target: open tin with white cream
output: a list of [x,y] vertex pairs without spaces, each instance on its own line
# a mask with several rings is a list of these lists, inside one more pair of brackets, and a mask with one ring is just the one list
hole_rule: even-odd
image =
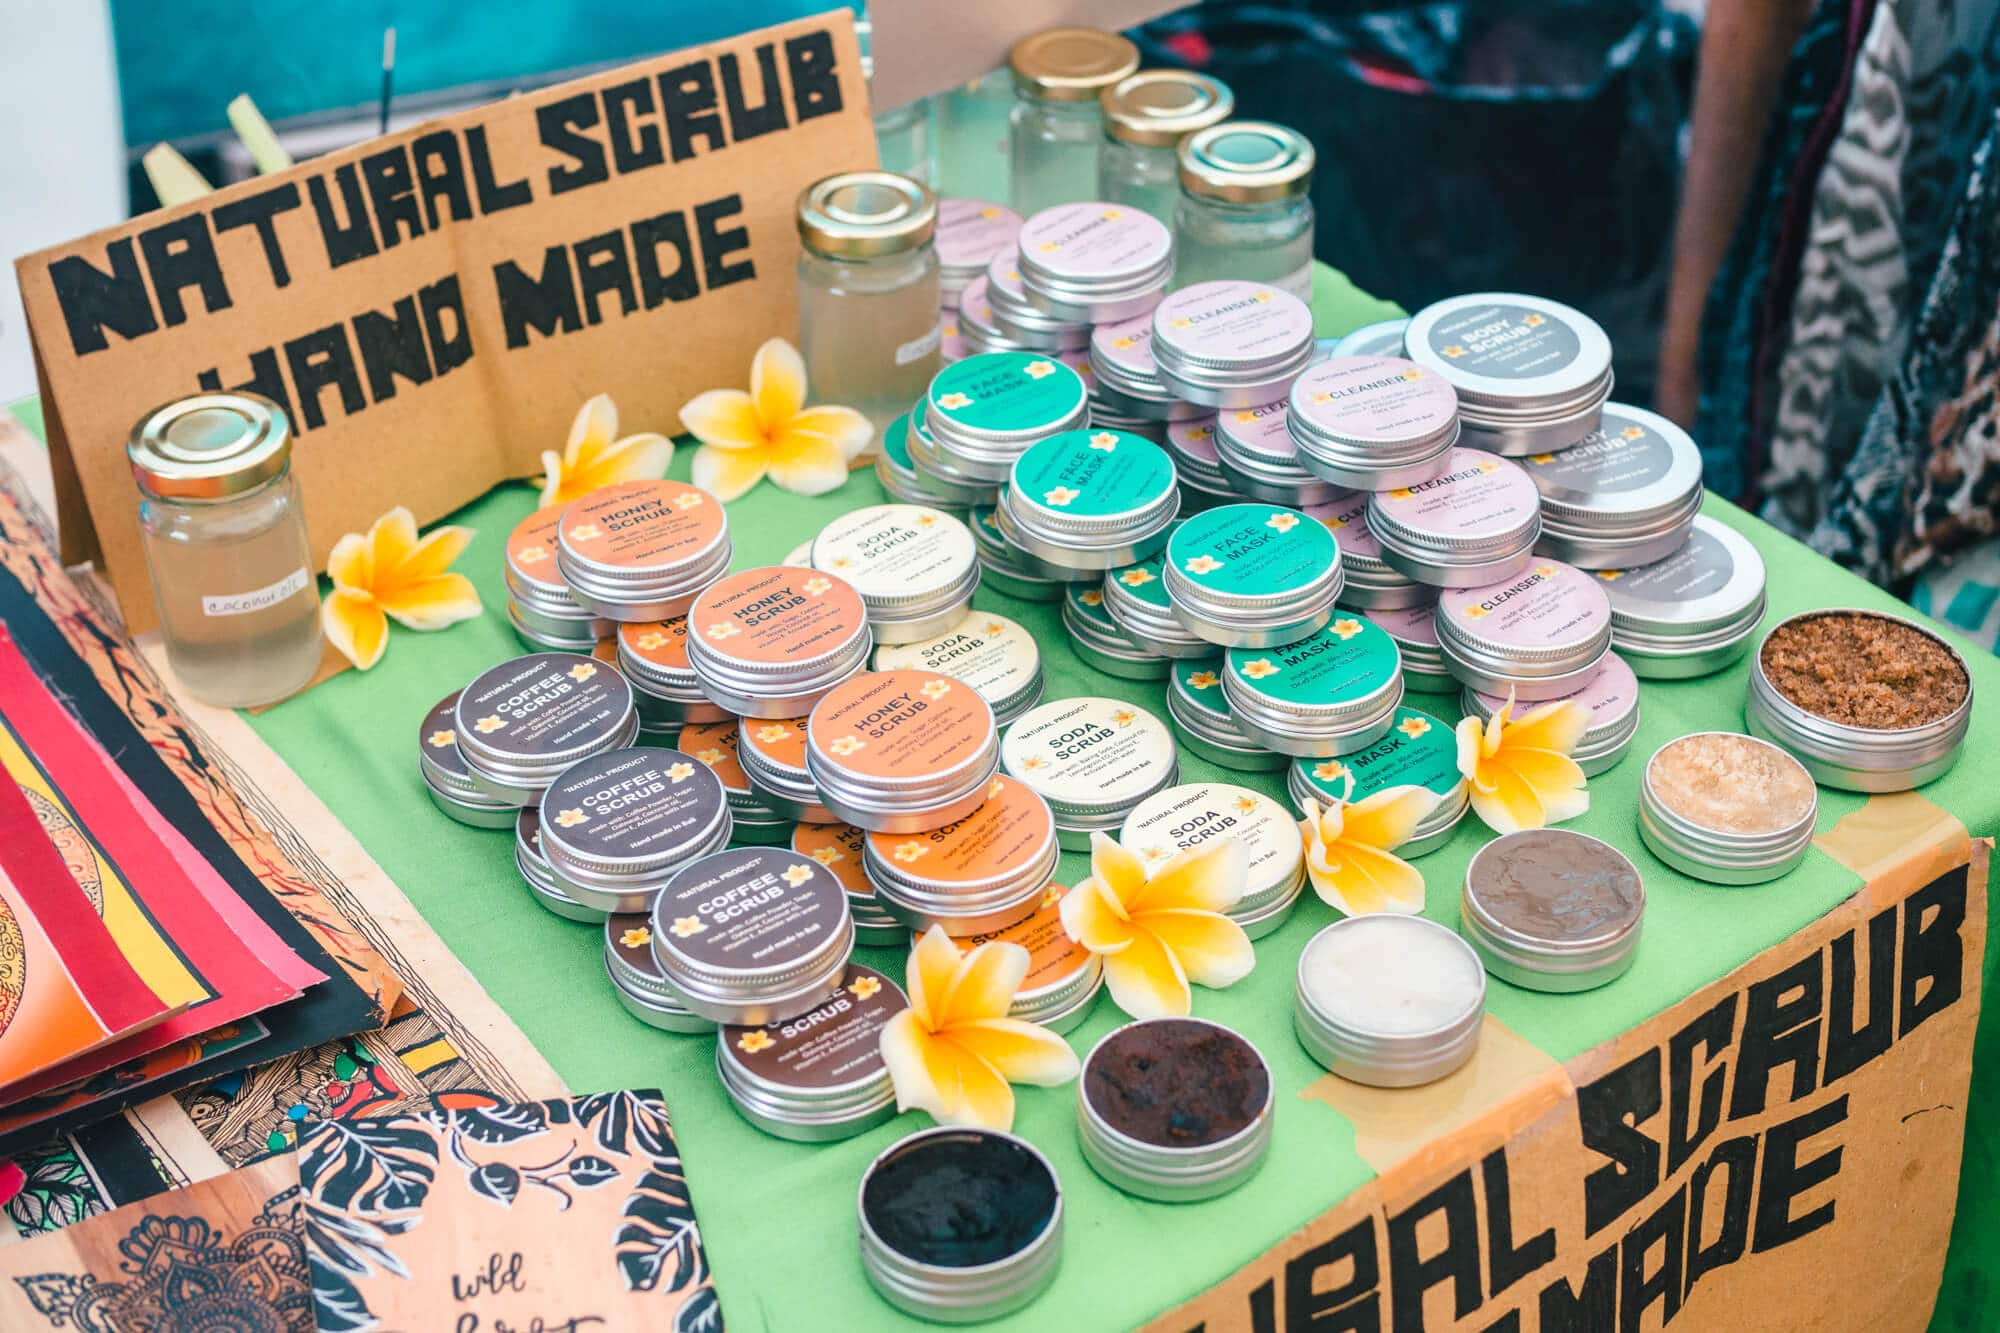
[[967,525],[937,510],[915,505],[889,504],[853,510],[834,519],[814,538],[813,567],[846,580],[865,604],[868,625],[877,643],[898,644],[928,640],[957,622],[967,610],[980,579],[980,566]]
[[1520,465],[1488,453],[1462,447],[1451,450],[1448,469],[1428,480],[1370,494],[1366,521],[1386,564],[1407,579],[1439,587],[1474,587],[1513,577],[1529,567],[1541,528],[1539,493]]
[[1036,910],[1060,857],[1055,820],[1046,800],[1018,780],[996,775],[982,804],[962,819],[922,833],[869,834],[863,865],[881,906],[918,935],[936,925],[952,936],[970,936],[1004,929]]
[[1260,503],[1224,505],[1191,517],[1175,529],[1168,542],[1163,581],[1175,616],[1191,633],[1219,646],[1265,646],[1297,642],[1327,624],[1345,576],[1334,536],[1325,525],[1293,509]]
[[1556,698],[1578,691],[1594,676],[1612,641],[1611,607],[1601,580],[1560,562],[1543,559],[1515,578],[1473,588],[1448,588],[1442,593],[1433,623],[1443,662],[1457,681],[1490,695],[1511,692],[1523,701]]
[[805,714],[822,695],[865,666],[873,645],[867,610],[853,586],[836,574],[773,566],[729,574],[703,591],[688,612],[687,654],[705,696],[737,715],[758,718],[786,718]]
[[1294,1018],[1299,1042],[1318,1063],[1341,1078],[1374,1087],[1407,1088],[1437,1081],[1465,1065],[1475,1053],[1484,1015],[1486,980],[1477,954],[1448,928],[1421,916],[1380,913],[1345,918],[1323,928],[1308,941],[1299,957]]
[[1152,352],[1160,381],[1180,399],[1220,409],[1252,407],[1284,399],[1293,381],[1316,354],[1311,309],[1301,298],[1270,284],[1226,280],[1197,283],[1168,295],[1154,310]]
[[1281,927],[1304,890],[1307,876],[1298,824],[1286,809],[1264,794],[1233,784],[1205,782],[1177,785],[1153,794],[1128,813],[1118,837],[1122,846],[1138,855],[1150,873],[1181,852],[1200,847],[1217,838],[1234,838],[1243,845],[1246,869],[1243,896],[1225,912],[1253,941]]
[[563,771],[583,758],[630,745],[640,726],[631,688],[620,673],[584,655],[545,652],[513,659],[485,671],[464,688],[454,706],[452,728],[469,780],[489,799],[528,805]]
[[1027,218],[1018,236],[1018,268],[1026,297],[1038,308],[1057,319],[1093,325],[1115,322],[1145,313],[1160,301],[1173,270],[1173,240],[1166,225],[1139,209],[1111,203],[1086,201],[1054,205]]
[[1403,858],[1417,857],[1444,845],[1469,808],[1469,789],[1457,767],[1457,748],[1454,728],[1430,714],[1406,706],[1398,708],[1392,728],[1377,742],[1338,758],[1298,758],[1288,769],[1288,792],[1302,808],[1307,799],[1322,804],[1363,800],[1388,788],[1405,785],[1422,787],[1438,798],[1430,811],[1418,821],[1409,840],[1394,850]]
[[1671,421],[1645,410],[1613,403],[1605,405],[1601,427],[1582,443],[1558,453],[1537,453],[1522,462],[1541,494],[1542,534],[1536,550],[1584,569],[1626,569],[1667,558],[1685,545],[1703,501],[1701,453],[1690,436]]
[[571,899],[602,912],[645,912],[663,885],[686,863],[725,847],[732,833],[732,818],[720,783],[711,771],[680,750],[646,746],[623,749],[579,761],[554,782],[541,797],[540,849],[562,891]]
[[1174,464],[1160,446],[1131,433],[1109,430],[1074,430],[1055,435],[1030,447],[1014,464],[1008,487],[1002,493],[994,516],[1007,542],[1053,568],[1086,575],[1145,558],[1160,549],[1180,507]]
[[1814,780],[1797,758],[1771,742],[1733,733],[1709,732],[1684,735],[1660,747],[1649,760],[1641,784],[1638,823],[1643,842],[1666,864],[1698,879],[1729,885],[1757,884],[1782,876],[1804,861],[1814,836],[1818,802]]
[[806,765],[825,806],[843,820],[874,832],[919,833],[965,818],[984,801],[998,762],[999,746],[991,708],[976,691],[951,677],[922,671],[902,670],[857,674],[823,698],[808,717]]
[[1716,519],[1703,515],[1695,518],[1689,539],[1678,551],[1657,562],[1631,569],[1598,572],[1611,603],[1613,645],[1642,679],[1678,679],[1711,674],[1736,661],[1748,649],[1766,609],[1766,571],[1762,558],[1748,540]]
[[1005,772],[1042,797],[1053,813],[1060,845],[1068,850],[1085,850],[1092,832],[1115,832],[1141,801],[1178,780],[1179,768],[1173,736],[1165,724],[1147,711],[1120,700],[1087,696],[1062,699],[1036,707],[1008,729],[1001,741],[1001,762]]
[[890,978],[871,968],[849,963],[833,993],[818,1006],[787,1019],[757,1026],[729,1025],[717,1032],[715,1072],[737,1110],[754,1126],[776,1137],[809,1144],[852,1138],[891,1119],[896,1115],[896,1100],[889,1069],[881,1053],[881,1033],[895,1015],[908,1007],[907,996]]
[[695,594],[728,568],[733,549],[723,505],[702,489],[670,480],[622,482],[590,492],[562,510],[558,532],[557,567],[579,606],[614,621],[656,621],[684,615]]
[[1584,441],[1600,425],[1600,412],[1613,387],[1611,342],[1596,321],[1570,306],[1543,298],[1509,293],[1477,293],[1441,300],[1416,313],[1405,332],[1403,356],[1443,376],[1457,391],[1464,444],[1509,457],[1558,452]]
[[1357,617],[1340,616],[1308,638],[1276,648],[1232,648],[1225,657],[1224,688],[1235,722],[1245,733],[1273,751],[1294,756],[1326,757],[1344,754],[1371,745],[1388,732],[1404,693],[1399,653],[1386,631]]
[[1300,466],[1324,481],[1349,490],[1384,490],[1428,480],[1445,470],[1460,435],[1456,394],[1442,377],[1397,356],[1339,356],[1310,366],[1292,383],[1285,422]]
[[1268,750],[1236,726],[1221,684],[1222,658],[1213,656],[1174,661],[1166,696],[1168,718],[1182,746],[1198,756],[1227,769],[1249,772],[1273,772],[1290,762],[1288,757]]

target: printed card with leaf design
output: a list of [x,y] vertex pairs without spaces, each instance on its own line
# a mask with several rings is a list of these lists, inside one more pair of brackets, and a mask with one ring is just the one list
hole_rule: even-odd
[[548,1101],[380,1118],[318,1121],[302,1133],[298,1155],[315,1312],[321,1333],[362,1333],[379,1328],[481,1330],[520,1329],[708,1333],[721,1328],[720,1313],[675,1140],[658,1091],[619,1091]]

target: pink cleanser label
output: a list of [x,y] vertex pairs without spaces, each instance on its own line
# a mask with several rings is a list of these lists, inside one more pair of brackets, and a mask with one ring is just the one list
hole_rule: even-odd
[[1376,624],[1396,640],[1436,648],[1438,641],[1435,626],[1436,608],[1431,606],[1405,609],[1374,608],[1363,612],[1364,618]]
[[944,198],[939,201],[935,246],[940,263],[953,268],[984,267],[998,254],[1012,249],[1024,221],[1016,211],[1001,204],[966,198]]
[[1343,557],[1379,558],[1381,548],[1367,526],[1368,492],[1341,489],[1334,500],[1305,508],[1301,511],[1322,522],[1333,534]]
[[1017,251],[1007,250],[995,256],[989,265],[985,276],[988,286],[1011,296],[1022,296],[1022,286],[1017,264]]
[[1196,284],[1169,295],[1154,311],[1154,336],[1168,340],[1186,355],[1206,361],[1256,360],[1275,355],[1312,338],[1312,314],[1306,303],[1274,286],[1240,281],[1216,281]]
[[1460,447],[1452,449],[1446,472],[1430,480],[1376,494],[1378,503],[1403,527],[1448,538],[1454,536],[1477,538],[1500,535],[1527,526],[1539,510],[1539,492],[1524,469],[1510,461],[1479,450]]
[[1090,343],[1093,352],[1108,362],[1123,367],[1137,376],[1150,379],[1156,374],[1156,366],[1151,349],[1153,333],[1151,311],[1131,319],[1095,326]]
[[1392,444],[1431,437],[1447,431],[1458,410],[1456,391],[1441,377],[1403,358],[1383,356],[1336,357],[1309,367],[1292,385],[1290,409],[1332,437],[1370,444]]
[[1045,209],[1026,220],[1019,234],[1019,251],[1032,258],[1035,268],[1075,278],[1118,278],[1136,274],[1160,264],[1171,253],[1171,236],[1166,227],[1150,215],[1138,209],[1100,202],[1078,202]]
[[1239,449],[1265,460],[1276,463],[1293,463],[1297,456],[1297,448],[1287,429],[1287,404],[1282,400],[1247,408],[1226,409],[1218,415],[1218,424]]
[[[1623,722],[1639,703],[1639,683],[1630,666],[1614,652],[1605,654],[1599,669],[1583,688],[1557,700],[1542,701],[1525,705],[1517,701],[1517,711],[1563,701],[1575,701],[1591,714],[1586,736],[1610,730]],[[1479,692],[1477,696],[1488,716],[1495,712],[1506,702],[1506,697]]]
[[1215,431],[1215,417],[1203,416],[1191,420],[1169,423],[1167,431],[1168,440],[1176,451],[1196,460],[1212,464],[1218,462],[1214,443]]
[[1459,632],[1478,640],[1505,648],[1554,649],[1583,645],[1605,632],[1610,624],[1610,601],[1597,580],[1567,564],[1541,560],[1515,578],[1474,588],[1444,590],[1438,604],[1438,614],[1451,617]]
[[1087,392],[1096,388],[1096,373],[1090,362],[1088,347],[1056,353],[1056,359],[1076,372],[1083,381]]

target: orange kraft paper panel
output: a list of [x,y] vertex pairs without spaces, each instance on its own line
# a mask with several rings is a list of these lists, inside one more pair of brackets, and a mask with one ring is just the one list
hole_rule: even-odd
[[[1653,1019],[1542,1077],[1530,1077],[1492,1111],[1433,1140],[1216,1287],[1148,1325],[1152,1333],[1427,1330],[1814,1329],[1924,1330],[1929,1322],[1953,1220],[1984,951],[1990,841],[1969,839],[1962,827],[1907,841],[1900,861],[1873,861],[1870,881],[1839,908]],[[1868,857],[1833,830],[1820,844],[1858,870]]]

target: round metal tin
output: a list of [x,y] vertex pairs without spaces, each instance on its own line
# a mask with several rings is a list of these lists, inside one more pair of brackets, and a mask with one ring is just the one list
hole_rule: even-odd
[[1166,677],[1173,659],[1140,644],[1125,633],[1106,611],[1103,584],[1066,583],[1061,611],[1062,622],[1077,656],[1099,671],[1122,679],[1154,680]]
[[582,760],[563,773],[541,796],[540,849],[562,891],[577,902],[608,912],[646,911],[657,892],[680,867],[727,844],[731,833],[731,816],[720,781],[689,755],[670,748],[646,746],[619,750]]
[[1016,621],[991,612],[970,611],[953,627],[928,642],[878,648],[872,664],[877,671],[916,670],[955,677],[977,691],[993,709],[996,726],[1004,727],[1034,706],[1042,697],[1044,682],[1040,650],[1033,635]]
[[1333,533],[1341,558],[1343,581],[1337,604],[1358,609],[1407,609],[1435,604],[1439,589],[1405,578],[1383,561],[1380,546],[1368,528],[1369,491],[1337,491],[1334,499],[1301,511],[1318,520]]
[[1094,326],[1089,343],[1090,361],[1101,391],[1113,391],[1121,402],[1129,403],[1134,411],[1158,415],[1158,419],[1170,419],[1170,409],[1177,401],[1160,378],[1151,352],[1152,320],[1150,311],[1127,320]]
[[1296,510],[1267,504],[1248,503],[1222,506],[1193,516],[1176,528],[1168,543],[1162,578],[1175,615],[1192,634],[1222,646],[1270,646],[1304,639],[1328,622],[1345,577],[1339,551],[1330,529]]
[[833,993],[823,1003],[793,1018],[760,1026],[726,1025],[717,1033],[716,1072],[736,1109],[754,1126],[775,1137],[817,1144],[851,1138],[891,1119],[897,1111],[890,1071],[880,1051],[880,1034],[894,1016],[908,1007],[907,997],[893,981],[877,970],[849,963]]
[[997,734],[990,706],[971,688],[948,676],[922,671],[861,672],[823,698],[808,717],[806,765],[826,807],[842,819],[872,832],[917,833],[944,826],[967,815],[983,801],[997,764]]
[[1717,672],[1743,655],[1765,614],[1766,574],[1763,559],[1745,537],[1705,514],[1696,518],[1688,542],[1666,559],[1632,569],[1598,572],[1611,603],[1614,645],[1642,678],[1684,678]]
[[1340,337],[1331,349],[1331,355],[1335,357],[1366,356],[1403,357],[1404,334],[1410,322],[1407,318],[1375,322],[1362,326]]
[[854,587],[837,574],[770,565],[727,575],[703,591],[689,610],[686,650],[691,667],[706,697],[741,717],[784,718],[803,714],[827,691],[864,667],[873,645],[866,606]]
[[1539,453],[1524,459],[1524,466],[1540,492],[1543,529],[1537,550],[1585,569],[1625,569],[1667,558],[1685,544],[1702,502],[1702,457],[1692,438],[1671,421],[1643,409],[1606,403],[1600,428],[1580,444],[1557,453]]
[[1542,828],[1502,835],[1482,847],[1468,864],[1461,898],[1460,931],[1492,975],[1524,988],[1550,992],[1575,992],[1602,986],[1623,973],[1634,959],[1643,921],[1646,893],[1638,870],[1624,854],[1603,841],[1564,829]]
[[1002,738],[1000,752],[1002,769],[1047,801],[1054,817],[1059,845],[1072,851],[1087,848],[1091,832],[1115,832],[1138,803],[1178,780],[1178,760],[1171,730],[1153,714],[1121,700],[1083,695],[1040,705],[1010,727]]
[[1350,490],[1386,490],[1430,480],[1446,469],[1460,434],[1456,395],[1447,380],[1396,356],[1339,356],[1310,366],[1292,383],[1285,422],[1300,467],[1328,482]]
[[1335,487],[1304,467],[1297,445],[1287,428],[1288,406],[1283,399],[1250,407],[1227,408],[1217,412],[1215,446],[1220,474],[1228,487],[1250,498],[1302,508],[1331,501],[1338,493]]
[[1174,661],[1166,696],[1167,714],[1182,745],[1197,755],[1223,767],[1245,772],[1270,772],[1286,766],[1290,758],[1268,750],[1245,734],[1234,722],[1221,686],[1222,658],[1211,656],[1199,659],[1185,659]]
[[938,510],[913,505],[891,504],[855,509],[834,519],[814,538],[813,567],[846,580],[862,598],[875,642],[893,644],[923,641],[951,626],[965,613],[981,574],[972,537],[965,524]]
[[1160,381],[1179,398],[1219,409],[1256,406],[1283,399],[1293,381],[1315,356],[1311,309],[1298,296],[1266,284],[1227,280],[1194,284],[1171,294],[1155,308],[1152,352]]
[[1052,356],[1030,352],[983,352],[942,369],[933,379],[923,406],[923,423],[933,447],[956,477],[998,485],[1007,482],[1015,459],[1040,440],[1088,424],[1088,389],[1079,373]]
[[1383,629],[1395,643],[1400,654],[1404,681],[1408,690],[1430,693],[1456,692],[1461,686],[1448,667],[1436,633],[1436,606],[1420,606],[1406,609],[1371,609],[1363,613],[1365,619]]
[[1245,787],[1224,783],[1200,782],[1177,785],[1152,794],[1127,814],[1118,836],[1121,845],[1137,853],[1149,869],[1166,864],[1175,854],[1198,848],[1217,838],[1234,838],[1243,845],[1245,860],[1244,892],[1226,914],[1246,928],[1269,918],[1273,907],[1287,906],[1299,896],[1307,878],[1299,827],[1292,815],[1273,798]]
[[1600,411],[1612,388],[1611,346],[1600,325],[1581,312],[1556,301],[1510,293],[1480,293],[1445,299],[1416,313],[1405,332],[1403,355],[1442,376],[1457,390],[1464,443],[1512,457],[1557,451],[1582,443],[1599,425]]
[[1046,566],[1009,545],[999,526],[995,508],[986,507],[973,509],[968,515],[967,524],[973,535],[984,584],[1005,595],[1033,602],[1061,601],[1068,582]]
[[1732,742],[1767,748],[1773,758],[1791,765],[1813,797],[1803,816],[1784,827],[1749,834],[1706,825],[1675,810],[1664,800],[1655,784],[1655,771],[1663,753],[1689,739],[1686,735],[1660,746],[1649,759],[1641,783],[1638,820],[1642,840],[1664,863],[1694,878],[1729,885],[1746,885],[1766,882],[1788,873],[1805,859],[1813,839],[1818,810],[1817,791],[1806,768],[1786,750],[1770,742],[1731,733],[1705,733],[1730,735]]
[[1529,567],[1540,530],[1540,495],[1519,464],[1477,450],[1461,447],[1451,450],[1448,469],[1429,480],[1370,494],[1366,521],[1384,562],[1407,579],[1440,587],[1473,587],[1513,577]]
[[838,819],[821,803],[805,764],[806,717],[756,720],[746,717],[738,722],[736,757],[753,791],[772,809],[794,822],[838,823]]
[[1159,302],[1173,269],[1173,236],[1165,225],[1140,209],[1109,203],[1088,201],[1055,205],[1028,217],[1019,234],[1017,263],[1024,291],[1030,301],[1055,318],[1089,324],[1113,323],[1145,313]]
[[1321,804],[1363,800],[1389,788],[1405,785],[1421,786],[1438,798],[1429,813],[1419,820],[1409,840],[1394,850],[1404,858],[1420,856],[1443,845],[1469,808],[1469,789],[1458,770],[1455,730],[1433,715],[1405,706],[1397,708],[1392,726],[1377,742],[1337,758],[1300,758],[1290,761],[1287,777],[1288,792],[1301,807],[1308,800]]
[[985,275],[985,304],[976,328],[980,338],[993,344],[978,350],[1028,350],[1059,354],[1086,349],[1091,330],[1090,323],[1053,316],[1032,302],[1024,290],[1018,266],[1018,251],[994,257]]
[[[1086,1162],[1104,1179],[1125,1193],[1162,1202],[1193,1202],[1216,1197],[1242,1185],[1258,1168],[1267,1154],[1273,1130],[1273,1083],[1267,1062],[1249,1041],[1222,1025],[1195,1018],[1161,1018],[1123,1025],[1099,1040],[1085,1058],[1078,1082],[1079,1144]],[[1157,1026],[1172,1029],[1207,1029],[1243,1046],[1256,1056],[1264,1075],[1265,1096],[1261,1107],[1245,1127],[1217,1141],[1194,1146],[1162,1145],[1137,1139],[1114,1128],[1092,1097],[1094,1063],[1107,1059],[1121,1042],[1132,1040],[1136,1029]]]
[[610,622],[578,604],[558,569],[558,533],[564,510],[551,506],[535,510],[514,527],[508,537],[505,552],[504,580],[509,594],[510,611],[520,632],[537,637],[576,640],[603,637],[612,632]]
[[1601,580],[1560,562],[1543,559],[1515,578],[1474,588],[1450,588],[1443,591],[1432,623],[1444,664],[1458,680],[1480,691],[1498,694],[1512,690],[1517,698],[1535,700],[1573,693],[1591,678],[1610,646],[1612,629],[1610,604]]
[[[1404,1088],[1435,1082],[1465,1065],[1475,1053],[1484,1016],[1486,976],[1475,950],[1446,927],[1417,915],[1371,914],[1338,920],[1311,937],[1300,954],[1295,992],[1295,1030],[1302,1046],[1317,1062],[1339,1077],[1375,1087]],[[1334,978],[1344,991],[1337,998],[1319,978]]]
[[935,245],[939,268],[940,289],[949,305],[956,306],[956,297],[973,281],[983,276],[994,257],[1014,252],[1023,220],[1020,214],[1003,204],[963,197],[943,197],[938,200]]
[[570,897],[559,885],[540,848],[540,813],[533,805],[520,808],[516,815],[514,859],[518,872],[539,905],[553,914],[568,920],[593,924],[602,922],[608,915],[605,911],[587,906]]
[[848,896],[849,907],[855,923],[857,943],[873,947],[903,947],[908,940],[908,929],[878,903],[874,886],[864,871],[866,831],[847,823],[800,823],[794,826],[788,842],[792,850],[808,856],[833,873]]
[[924,472],[913,458],[911,413],[897,416],[884,430],[880,448],[876,456],[875,471],[885,490],[892,498],[907,503],[947,510],[965,507],[973,501],[969,498],[990,493],[990,487],[967,488]]
[[761,845],[786,841],[792,821],[782,806],[751,781],[740,757],[739,719],[732,715],[717,723],[689,724],[673,735],[673,744],[712,772],[720,782],[734,822],[732,837],[736,843]]
[[723,721],[730,713],[706,697],[690,664],[687,647],[688,628],[685,616],[662,622],[629,622],[619,625],[616,641],[616,665],[632,687],[642,726],[655,730],[677,729],[685,724]]
[[452,730],[469,779],[488,798],[525,806],[538,798],[540,791],[577,760],[630,744],[639,727],[631,689],[621,674],[582,654],[543,652],[516,658],[489,669],[464,688],[452,710]]
[[1045,799],[1018,780],[995,776],[981,805],[962,818],[932,831],[910,834],[869,834],[863,867],[876,889],[876,900],[888,913],[919,934],[935,925],[951,936],[969,936],[1004,929],[1036,910],[1060,857],[1055,819]]
[[1097,572],[1152,555],[1165,543],[1167,530],[1179,512],[1179,496],[1174,465],[1162,447],[1130,433],[1108,430],[1075,430],[1055,435],[1030,447],[1014,464],[1008,488],[1002,492],[995,518],[1008,542],[1054,568],[1082,573]]
[[503,828],[512,826],[518,804],[489,796],[472,780],[457,745],[455,707],[460,691],[455,691],[434,705],[420,722],[417,735],[419,772],[435,803],[451,818],[476,827]]
[[[1052,882],[1043,890],[1034,909],[1026,916],[1001,929],[953,938],[962,953],[989,942],[1000,941],[1018,945],[1029,953],[1029,969],[1009,1006],[1008,1017],[1039,1024],[1059,1033],[1069,1032],[1083,1020],[1103,983],[1103,961],[1067,935],[1059,911],[1065,888]],[[903,937],[913,944],[920,937],[907,934]]]
[[592,491],[562,510],[557,535],[557,568],[578,604],[597,614],[616,621],[655,621],[683,615],[696,593],[727,569],[733,550],[723,505],[705,491],[683,483],[663,480],[623,482]]
[[1127,566],[1106,570],[1102,586],[1102,607],[1122,634],[1145,652],[1176,659],[1213,657],[1216,646],[1188,631],[1173,612],[1163,577],[1164,551]]
[[1403,695],[1399,652],[1382,629],[1358,618],[1342,616],[1305,640],[1274,649],[1232,648],[1226,656],[1222,684],[1237,726],[1271,750],[1295,756],[1330,756],[1344,754],[1371,745],[1389,730]]
[[[1568,700],[1575,702],[1587,710],[1590,718],[1586,731],[1569,757],[1589,776],[1596,776],[1614,767],[1629,749],[1641,720],[1641,693],[1635,673],[1619,654],[1611,652],[1604,656],[1597,669],[1576,692],[1534,703],[1535,708]],[[1463,712],[1486,722],[1507,702],[1505,696],[1466,689],[1460,695]]]
[[686,1034],[712,1034],[716,1025],[684,1008],[666,984],[651,951],[651,928],[648,916],[644,912],[608,915],[604,920],[604,952],[606,972],[621,1006],[642,1022],[662,1030]]
[[1216,447],[1215,413],[1204,411],[1203,415],[1169,423],[1163,444],[1174,461],[1183,486],[1193,483],[1214,492],[1228,491],[1229,485],[1223,476]]

